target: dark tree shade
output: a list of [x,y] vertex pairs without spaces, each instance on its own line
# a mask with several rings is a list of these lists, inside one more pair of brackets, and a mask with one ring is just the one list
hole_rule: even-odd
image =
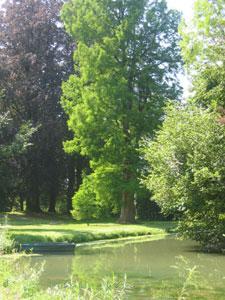
[[17,175],[19,170],[19,166],[17,162],[18,158],[25,152],[30,145],[29,141],[32,135],[35,131],[35,129],[31,127],[29,123],[20,125],[20,128],[15,128],[13,120],[9,116],[9,112],[4,110],[2,106],[4,96],[2,92],[0,92],[0,211],[10,211],[14,202],[14,198],[16,191],[17,186],[20,180]]
[[62,142],[67,133],[64,116],[59,101],[61,93],[61,83],[73,70],[72,53],[74,47],[69,36],[64,30],[59,14],[63,1],[59,0],[11,0],[6,2],[0,12],[0,87],[5,89],[5,105],[14,121],[14,127],[24,122],[30,121],[37,130],[32,139],[32,146],[21,162],[21,175],[22,181],[20,191],[27,202],[27,211],[40,211],[40,197],[50,200],[49,210],[54,212],[56,199],[65,181],[67,164],[62,148]]

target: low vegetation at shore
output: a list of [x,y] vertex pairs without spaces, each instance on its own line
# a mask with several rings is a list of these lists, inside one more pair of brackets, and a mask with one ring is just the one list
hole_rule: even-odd
[[37,265],[32,268],[29,262],[25,265],[23,265],[23,272],[21,272],[21,265],[20,263],[21,255],[15,255],[11,260],[0,258],[0,299],[16,299],[20,300],[29,299],[39,300],[46,299],[44,300],[77,299],[83,300],[100,299],[110,300],[114,299],[123,300],[127,288],[126,277],[122,281],[113,276],[102,279],[102,280],[98,289],[91,287],[87,284],[83,284],[73,280],[63,285],[59,285],[49,288],[46,290],[41,289],[39,282],[40,275],[43,271],[43,266]]
[[[29,261],[22,260],[24,254],[17,254],[12,256],[0,258],[0,299],[37,300],[59,300],[63,299],[70,300],[76,299],[83,300],[121,300],[126,299],[130,291],[135,288],[130,282],[130,279],[126,275],[118,277],[112,274],[103,278],[99,281],[88,283],[85,279],[78,281],[72,276],[68,282],[46,288],[40,285],[40,279],[45,268],[44,264],[39,264],[32,266]],[[213,289],[208,288],[205,281],[199,274],[197,266],[190,267],[189,262],[182,257],[178,257],[176,261],[176,265],[170,266],[176,269],[176,274],[175,278],[168,278],[168,280],[156,280],[149,276],[149,281],[151,298],[156,300],[165,299],[183,300],[188,299],[204,299],[208,300],[217,299],[223,299],[219,293],[216,295]],[[204,296],[204,290],[207,290],[208,294]],[[24,263],[21,265],[21,260]]]

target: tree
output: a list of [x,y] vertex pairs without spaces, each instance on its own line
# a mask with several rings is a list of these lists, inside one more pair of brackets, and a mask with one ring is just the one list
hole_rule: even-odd
[[29,122],[38,129],[32,137],[32,146],[28,150],[21,161],[22,169],[20,174],[25,188],[22,193],[26,201],[26,210],[36,212],[40,211],[40,198],[46,198],[49,203],[49,211],[54,212],[56,201],[60,191],[64,188],[67,175],[68,161],[62,149],[62,142],[64,138],[68,134],[66,126],[65,117],[59,102],[61,91],[61,83],[72,71],[73,67],[72,54],[74,46],[69,36],[65,31],[60,20],[60,11],[63,1],[59,0],[8,0],[0,11],[0,85],[5,91],[5,100],[4,105],[17,127],[24,123]]
[[19,184],[19,180],[15,176],[19,171],[20,166],[18,165],[17,160],[18,157],[25,152],[30,145],[30,140],[35,131],[35,129],[31,127],[29,123],[21,125],[19,129],[14,127],[13,121],[9,117],[9,113],[3,110],[2,106],[2,102],[4,97],[3,93],[0,93],[0,106],[1,110],[0,119],[0,211],[10,211],[12,207],[13,203],[13,196]]
[[62,15],[67,30],[78,44],[74,55],[75,65],[74,75],[71,75],[69,80],[63,84],[63,90],[62,105],[69,117],[68,126],[74,133],[74,139],[64,144],[67,152],[77,152],[90,158],[95,180],[103,184],[94,192],[99,200],[115,203],[119,202],[121,207],[120,222],[134,222],[135,214],[134,195],[138,193],[139,187],[138,176],[141,163],[137,149],[140,138],[146,134],[152,135],[159,122],[162,112],[162,108],[167,99],[176,99],[179,93],[176,75],[180,65],[177,28],[179,20],[179,15],[176,11],[168,10],[165,1],[129,0],[103,0],[72,0],[64,5]]
[[224,46],[225,33],[224,29],[225,23],[225,4],[224,0],[197,0],[195,3],[195,13],[192,22],[187,24],[183,23],[180,30],[182,38],[181,44],[182,54],[184,60],[187,68],[192,78],[194,95],[193,100],[201,105],[208,106],[215,103],[220,106],[225,106],[224,94],[225,92],[225,86],[224,82],[225,76],[225,44]]
[[216,112],[190,105],[186,107],[178,106],[171,106],[167,108],[166,117],[161,129],[157,134],[155,140],[147,140],[142,148],[147,164],[146,173],[144,181],[147,187],[153,194],[154,198],[161,207],[164,213],[179,213],[181,217],[179,229],[182,234],[198,241],[204,246],[212,250],[222,250],[225,246],[224,227],[225,229],[225,204],[224,197],[225,187],[224,183],[225,177],[224,148],[225,150],[225,131],[224,122],[221,122],[221,116]]

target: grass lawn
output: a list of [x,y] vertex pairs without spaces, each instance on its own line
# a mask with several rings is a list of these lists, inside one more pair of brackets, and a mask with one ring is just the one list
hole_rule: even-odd
[[[176,228],[176,223],[174,222],[157,221],[151,222],[143,222],[133,225],[122,225],[115,222],[106,222],[108,221],[86,223],[78,222],[66,217],[52,217],[48,216],[42,217],[27,216],[23,214],[8,214],[8,229],[13,239],[18,243],[43,242],[73,242],[78,243],[109,239],[150,235],[161,235],[170,232]],[[3,225],[4,216],[0,214],[0,221]]]

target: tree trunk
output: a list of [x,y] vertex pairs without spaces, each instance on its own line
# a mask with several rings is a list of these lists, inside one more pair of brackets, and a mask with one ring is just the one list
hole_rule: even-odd
[[124,193],[123,191],[122,201],[121,212],[119,220],[119,223],[125,224],[128,223],[135,223],[135,208],[134,199],[134,195],[126,191]]
[[24,201],[21,197],[19,201],[20,203],[20,211],[23,212],[24,210]]
[[75,162],[73,157],[70,157],[68,160],[68,180],[67,197],[67,214],[71,214],[70,213],[72,209],[72,198],[74,194],[75,186]]
[[79,156],[75,157],[71,157],[69,160],[68,165],[68,180],[67,199],[67,213],[70,214],[70,212],[73,208],[72,203],[72,199],[74,195],[79,189],[80,186],[82,182],[82,172],[85,162],[83,157]]
[[[41,178],[40,169],[40,165],[38,162],[38,158],[36,149],[34,148],[35,150],[31,152],[31,150],[27,153],[28,157],[26,159],[24,166],[25,179],[24,183],[26,187],[27,192],[26,193],[26,212],[33,213],[38,213],[42,212],[41,208],[40,207],[40,194],[41,186],[40,181],[42,177]],[[32,138],[32,142],[35,146],[39,138],[35,134],[33,140]]]
[[18,194],[19,198],[20,211],[23,212],[24,210],[24,202],[25,196],[23,192],[19,192],[19,196]]
[[83,157],[82,159],[81,157],[77,159],[75,174],[75,192],[77,192],[79,190],[80,186],[82,183],[82,178],[83,162]]
[[39,196],[34,197],[36,198],[29,198],[31,199],[27,200],[26,205],[26,211],[30,213],[39,213],[43,211],[41,210],[40,205]]
[[122,194],[122,199],[121,212],[119,220],[119,223],[124,223],[122,224],[131,223],[135,223],[136,210],[135,205],[134,193],[133,191],[129,191],[129,187],[133,178],[133,175],[129,167],[130,166],[130,162],[127,160],[125,160],[124,163],[124,167],[123,176],[124,182],[127,186],[127,190],[126,187]]
[[56,194],[53,190],[53,192],[51,192],[49,200],[49,207],[48,212],[51,213],[55,213],[56,211],[55,207],[56,205]]

